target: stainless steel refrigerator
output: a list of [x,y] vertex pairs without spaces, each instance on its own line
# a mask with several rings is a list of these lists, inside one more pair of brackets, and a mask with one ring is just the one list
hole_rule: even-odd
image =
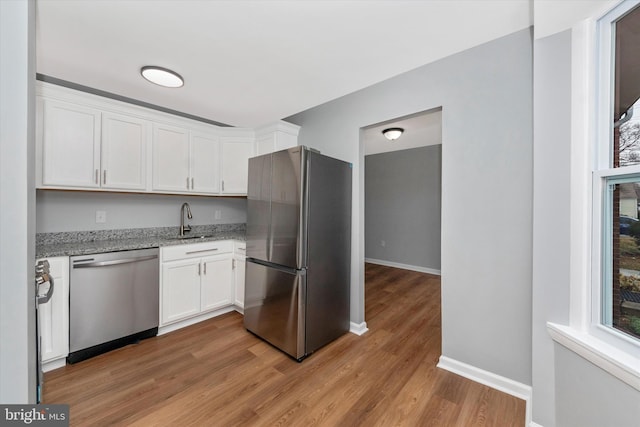
[[302,146],[249,159],[249,172],[247,214],[247,255],[245,285],[244,326],[251,332],[300,361],[309,354],[348,331],[350,321],[351,198],[352,164],[326,156]]

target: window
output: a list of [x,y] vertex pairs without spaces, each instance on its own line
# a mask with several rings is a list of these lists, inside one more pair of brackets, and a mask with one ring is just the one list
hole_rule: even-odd
[[553,339],[634,388],[640,391],[640,336],[637,330],[636,280],[640,275],[640,241],[635,237],[640,219],[638,208],[640,197],[640,143],[635,141],[637,130],[634,124],[640,117],[638,110],[640,89],[640,0],[625,0],[600,19],[587,19],[572,27],[571,169],[570,232],[570,298],[569,325],[547,322],[547,330]]
[[597,333],[610,336],[605,339],[625,341],[633,345],[640,344],[640,100],[640,8],[636,2],[625,2],[598,22],[598,42],[600,46],[598,61],[599,106],[596,116],[596,153],[593,188],[594,214],[594,252],[593,263],[598,265],[593,276],[592,321]]

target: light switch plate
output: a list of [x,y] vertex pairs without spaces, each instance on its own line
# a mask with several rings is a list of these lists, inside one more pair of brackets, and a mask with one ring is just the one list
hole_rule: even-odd
[[95,222],[98,223],[106,223],[106,211],[104,211],[98,210],[97,212],[96,210]]

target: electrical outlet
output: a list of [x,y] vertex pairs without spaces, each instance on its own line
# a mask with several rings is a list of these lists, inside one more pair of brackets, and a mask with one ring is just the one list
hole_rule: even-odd
[[218,220],[221,219],[221,210],[215,210],[214,215],[214,219]]
[[380,244],[382,247],[386,247],[386,242],[385,240],[381,240]]
[[104,211],[98,210],[100,211],[96,211],[95,220],[96,223],[106,223],[106,211]]

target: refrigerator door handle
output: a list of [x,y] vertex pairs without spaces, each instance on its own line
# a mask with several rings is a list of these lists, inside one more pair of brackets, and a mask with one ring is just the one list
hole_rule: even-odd
[[265,267],[272,268],[291,274],[306,275],[306,269],[298,269],[285,266],[254,258],[248,257],[247,256],[246,261],[248,262],[260,265]]

